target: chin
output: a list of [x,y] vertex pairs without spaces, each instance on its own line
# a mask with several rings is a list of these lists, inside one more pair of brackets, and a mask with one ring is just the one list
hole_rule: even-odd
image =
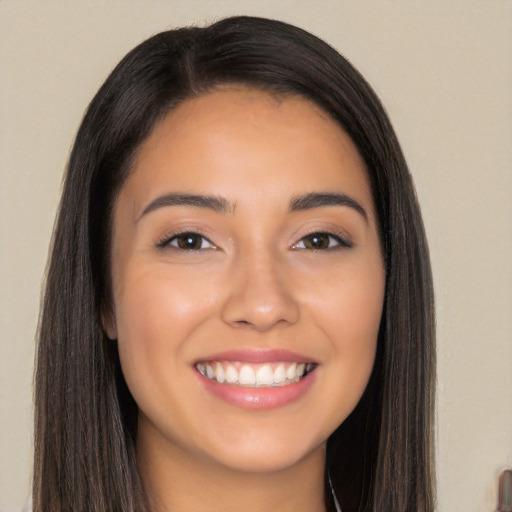
[[289,438],[284,440],[282,435],[277,436],[269,436],[264,439],[258,439],[254,436],[241,442],[233,442],[229,444],[229,448],[219,449],[216,454],[210,453],[216,461],[225,467],[241,472],[258,473],[269,473],[282,471],[290,468],[311,457],[319,457],[324,458],[325,453],[326,441],[316,443],[299,439],[293,440]]
[[[274,449],[269,453],[254,453],[252,452],[244,454],[238,453],[231,457],[222,458],[223,465],[231,470],[243,473],[249,473],[262,474],[275,473],[289,469],[298,464],[304,459],[312,455],[311,453],[305,454],[277,453]],[[324,453],[324,449],[319,446],[318,453]]]

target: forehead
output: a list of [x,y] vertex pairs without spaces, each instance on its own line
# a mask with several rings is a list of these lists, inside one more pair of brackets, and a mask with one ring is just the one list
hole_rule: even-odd
[[243,87],[225,87],[182,102],[159,122],[137,152],[134,169],[125,186],[138,189],[136,194],[151,197],[169,187],[182,192],[193,191],[215,193],[224,196],[231,192],[239,194],[244,187],[256,195],[271,192],[262,185],[271,185],[282,194],[286,191],[291,195],[304,193],[305,189],[327,189],[344,193],[354,190],[372,203],[365,166],[352,140],[330,116],[314,103],[300,96],[277,96],[260,90]]
[[[301,136],[306,130],[311,139],[320,136],[327,142],[331,142],[358,153],[350,138],[330,115],[313,102],[301,96],[276,94],[243,86],[225,86],[196,97],[190,98],[180,103],[165,116],[153,129],[151,133],[139,149],[137,163],[141,162],[170,139],[186,137],[200,139],[207,131],[212,138],[222,127],[223,133],[229,133],[229,128],[235,129],[231,136],[252,130],[263,130],[267,132],[286,131],[289,136]],[[236,123],[243,117],[242,125]]]

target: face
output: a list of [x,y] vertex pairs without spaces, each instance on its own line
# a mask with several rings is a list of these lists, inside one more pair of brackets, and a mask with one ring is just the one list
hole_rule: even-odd
[[115,208],[112,255],[113,311],[104,326],[110,338],[117,338],[123,374],[139,409],[139,443],[149,443],[161,453],[186,455],[189,460],[205,461],[240,470],[272,471],[294,465],[310,454],[324,450],[326,439],[345,420],[360,399],[372,370],[383,301],[385,276],[372,197],[364,165],[353,143],[334,121],[313,104],[298,97],[278,100],[264,92],[243,88],[220,89],[182,103],[156,126],[138,152],[135,168],[120,192]]

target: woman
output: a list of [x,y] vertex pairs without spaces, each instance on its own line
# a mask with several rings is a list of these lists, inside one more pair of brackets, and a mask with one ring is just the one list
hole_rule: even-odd
[[40,329],[36,381],[34,510],[268,510],[433,511],[432,415],[434,371],[434,324],[431,274],[423,227],[410,175],[391,126],[375,94],[355,69],[331,47],[304,31],[281,22],[237,16],[203,28],[187,28],[161,33],[139,45],[121,61],[92,101],[79,130],[68,167],[50,261]]

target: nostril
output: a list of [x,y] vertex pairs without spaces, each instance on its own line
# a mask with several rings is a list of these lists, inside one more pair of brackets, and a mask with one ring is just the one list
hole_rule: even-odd
[[251,267],[244,277],[233,281],[233,286],[226,289],[226,294],[222,306],[221,316],[226,323],[239,328],[252,328],[258,331],[265,331],[277,325],[292,324],[298,320],[299,314],[299,307],[294,295],[284,284],[273,278],[270,272],[262,272],[261,268]]

